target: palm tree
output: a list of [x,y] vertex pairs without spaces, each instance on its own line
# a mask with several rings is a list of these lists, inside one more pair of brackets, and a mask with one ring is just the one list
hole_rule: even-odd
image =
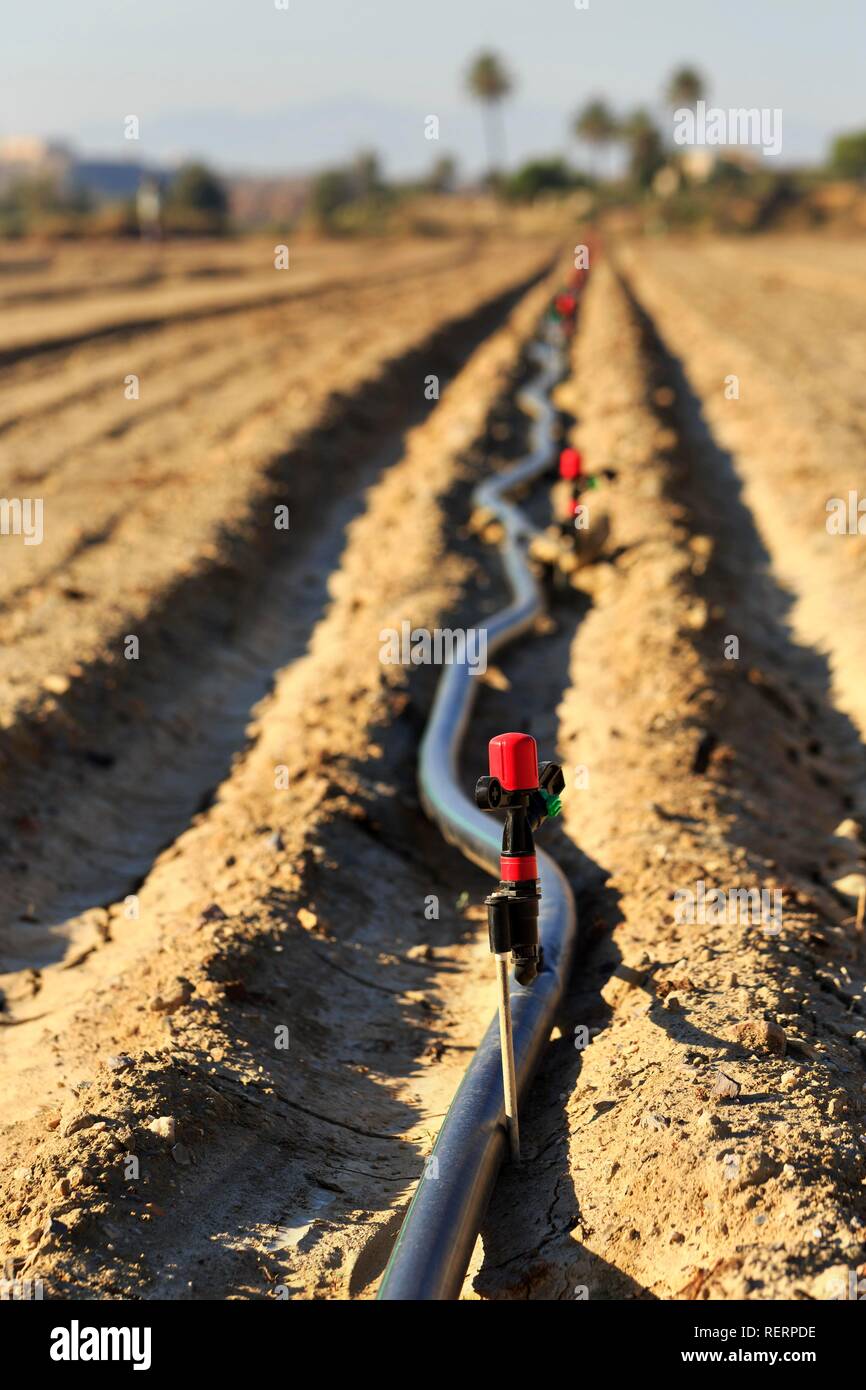
[[685,108],[694,109],[699,101],[706,95],[706,84],[701,74],[694,68],[685,66],[676,70],[669,80],[666,90],[666,102],[673,109]]
[[481,102],[485,118],[485,142],[487,151],[488,177],[491,184],[495,181],[497,169],[497,156],[495,152],[497,147],[504,163],[504,133],[501,120],[501,103],[513,88],[513,80],[496,54],[491,51],[484,51],[475,58],[469,68],[466,79],[467,89],[472,96]]
[[635,183],[642,187],[648,187],[655,174],[664,162],[663,145],[661,135],[649,112],[642,108],[633,112],[623,124],[622,132],[628,142],[630,153],[630,173]]
[[578,138],[602,149],[609,145],[618,137],[619,131],[616,119],[604,101],[598,97],[588,102],[575,118],[573,127],[574,133]]

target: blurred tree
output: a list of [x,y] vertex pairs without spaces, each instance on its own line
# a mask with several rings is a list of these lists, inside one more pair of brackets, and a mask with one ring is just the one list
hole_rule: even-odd
[[598,97],[589,101],[575,117],[573,125],[573,133],[580,139],[602,150],[609,147],[620,135],[618,122],[604,101]]
[[373,150],[362,150],[355,156],[352,167],[352,178],[355,188],[356,196],[361,199],[371,198],[384,191],[384,182],[382,177],[380,160],[378,154]]
[[0,196],[0,235],[22,235],[41,231],[50,228],[61,234],[73,234],[83,226],[83,220],[93,207],[93,199],[86,189],[77,185],[63,186],[53,175],[23,176],[7,186]]
[[228,195],[217,176],[206,164],[201,164],[194,162],[189,164],[182,164],[170,185],[167,202],[175,216],[175,224],[183,229],[183,222],[188,214],[190,227],[199,231],[222,231],[228,214]]
[[440,193],[450,193],[454,192],[457,176],[457,164],[455,158],[451,155],[446,154],[437,158],[426,181],[426,185],[429,191]]
[[632,113],[623,124],[623,133],[627,141],[629,150],[629,170],[632,180],[641,188],[649,187],[655,174],[664,163],[664,154],[661,136],[658,129],[648,112],[641,108]]
[[228,213],[228,198],[220,180],[205,164],[182,164],[171,183],[171,201],[179,207],[194,207],[203,213]]
[[830,167],[833,172],[847,178],[861,178],[866,176],[866,130],[838,136],[832,143],[830,159]]
[[555,158],[530,160],[508,177],[503,186],[503,191],[509,200],[530,202],[543,192],[564,191],[575,187],[586,186],[587,182],[585,177],[572,171],[562,159]]
[[669,79],[665,94],[667,104],[674,109],[685,108],[694,109],[699,101],[705,98],[707,87],[702,75],[695,68],[684,66],[676,70]]
[[333,230],[335,215],[339,210],[352,202],[354,193],[351,175],[341,168],[321,172],[314,181],[311,192],[311,208],[315,219],[320,228],[327,230]]
[[485,119],[484,124],[488,169],[488,179],[491,185],[495,184],[497,172],[497,145],[504,164],[504,133],[501,116],[501,103],[513,88],[513,81],[496,54],[486,50],[475,58],[468,71],[466,81],[468,90],[475,99],[481,102]]

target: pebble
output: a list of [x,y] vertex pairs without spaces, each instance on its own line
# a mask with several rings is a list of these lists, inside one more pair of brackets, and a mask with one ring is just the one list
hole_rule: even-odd
[[860,827],[856,821],[851,818],[846,818],[836,827],[833,833],[835,837],[853,841],[860,841],[861,837]]
[[497,691],[506,692],[512,688],[509,679],[501,669],[495,666],[489,665],[481,678],[483,683]]
[[858,871],[846,873],[832,880],[832,886],[836,892],[856,903],[862,895],[866,894],[866,874]]
[[777,1024],[766,1020],[755,1019],[743,1022],[735,1029],[735,1037],[742,1045],[750,1050],[766,1052],[775,1055],[784,1055],[787,1042],[784,1030]]
[[425,943],[409,947],[405,953],[405,958],[410,961],[425,961],[434,959],[435,955],[434,948],[430,945]]
[[642,1117],[641,1122],[641,1127],[654,1131],[662,1131],[670,1125],[670,1119],[659,1112],[646,1111]]
[[43,688],[49,692],[56,695],[63,695],[69,690],[70,686],[69,678],[63,675],[57,674],[50,674],[45,676],[42,682]]
[[202,911],[199,917],[198,925],[201,926],[213,922],[227,920],[227,915],[223,909],[216,903],[212,903]]
[[310,909],[306,908],[300,908],[297,913],[297,918],[300,925],[306,930],[313,930],[318,924],[318,918],[316,913]]
[[171,1148],[171,1153],[174,1160],[179,1166],[189,1166],[191,1162],[190,1150],[182,1143],[177,1143]]
[[176,1121],[174,1117],[159,1117],[149,1122],[146,1128],[157,1136],[168,1140],[171,1144],[175,1144],[176,1134]]
[[82,1115],[76,1116],[67,1123],[63,1129],[62,1134],[63,1137],[69,1137],[82,1130],[98,1125],[104,1126],[104,1122],[100,1116],[89,1112]]
[[709,608],[706,602],[701,599],[691,605],[686,614],[686,622],[688,627],[694,630],[701,630],[705,628],[709,621]]
[[121,1053],[122,1054],[111,1055],[106,1058],[105,1064],[108,1069],[114,1072],[118,1072],[126,1069],[134,1065],[133,1059],[129,1054]]
[[718,1101],[738,1098],[742,1089],[741,1084],[731,1077],[720,1071],[711,1093],[711,1099]]

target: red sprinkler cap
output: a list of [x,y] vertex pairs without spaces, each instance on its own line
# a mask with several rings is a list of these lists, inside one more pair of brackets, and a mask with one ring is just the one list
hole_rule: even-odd
[[536,742],[532,736],[521,733],[512,732],[493,737],[489,743],[489,765],[490,775],[498,780],[506,791],[525,791],[538,789],[539,775]]
[[564,318],[570,318],[576,313],[577,302],[575,296],[571,294],[561,293],[556,296],[554,303],[556,311]]
[[562,478],[570,480],[580,477],[583,467],[582,456],[579,450],[569,447],[561,451],[559,463],[559,470]]

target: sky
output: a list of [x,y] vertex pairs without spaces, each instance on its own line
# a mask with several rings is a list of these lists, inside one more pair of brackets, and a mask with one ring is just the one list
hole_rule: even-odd
[[[557,153],[587,162],[567,129],[575,111],[592,96],[603,95],[619,112],[645,105],[670,124],[661,99],[671,69],[686,62],[704,72],[714,106],[782,108],[782,164],[820,159],[835,132],[866,127],[866,0],[509,0],[38,0],[5,0],[0,55],[0,135],[33,134],[67,140],[84,152],[161,163],[197,155],[230,172],[302,172],[343,161],[364,146],[378,149],[387,174],[400,177],[424,172],[442,153],[454,154],[465,175],[476,174],[485,162],[481,115],[462,87],[468,60],[482,47],[497,51],[513,75],[516,87],[504,110],[507,162],[512,165],[534,155]],[[124,118],[139,117],[139,140],[124,140]],[[425,139],[425,117],[439,117],[439,141]]]

